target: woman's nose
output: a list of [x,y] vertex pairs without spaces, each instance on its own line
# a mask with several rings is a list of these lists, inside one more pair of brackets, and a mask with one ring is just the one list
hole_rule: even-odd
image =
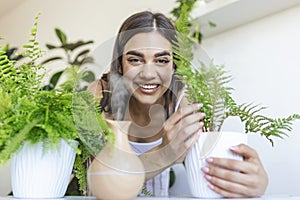
[[157,75],[155,68],[155,66],[153,64],[149,63],[148,64],[144,64],[142,67],[140,74],[140,77],[146,79],[152,79],[156,77]]

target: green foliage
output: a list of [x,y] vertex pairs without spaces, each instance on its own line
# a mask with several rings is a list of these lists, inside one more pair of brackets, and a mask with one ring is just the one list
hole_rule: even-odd
[[[31,32],[31,38],[24,47],[23,55],[27,62],[18,63],[17,61],[13,61],[8,58],[5,51],[0,51],[0,149],[0,165],[5,164],[11,157],[15,153],[20,149],[25,141],[34,144],[42,141],[44,148],[55,148],[59,144],[59,140],[63,139],[67,141],[76,140],[80,143],[77,149],[70,141],[70,144],[76,151],[77,155],[74,170],[75,174],[79,180],[81,190],[85,194],[86,184],[86,172],[85,163],[87,159],[91,154],[89,150],[84,143],[85,139],[79,132],[85,124],[79,124],[75,121],[74,108],[73,104],[74,92],[74,85],[76,85],[78,78],[82,77],[82,73],[78,73],[78,68],[67,68],[67,79],[60,87],[52,90],[42,90],[43,85],[42,80],[45,74],[43,73],[45,69],[43,65],[35,64],[37,60],[45,54],[39,49],[37,39],[37,27],[38,15],[34,22],[34,26]],[[90,109],[95,112],[98,108],[92,95],[86,91],[79,94],[84,97],[89,107],[84,107],[81,109],[80,118],[83,122],[92,121],[91,117],[95,117],[97,125],[100,127],[92,132],[93,137],[97,139],[93,145],[97,145],[98,152],[105,145],[108,140],[113,142],[113,135],[101,114],[95,116],[89,115],[86,116],[81,114],[86,114],[84,109]]]
[[230,116],[238,116],[245,124],[245,129],[246,133],[251,132],[255,132],[259,133],[267,138],[271,143],[273,147],[274,143],[271,137],[276,137],[283,138],[283,136],[287,136],[287,132],[292,130],[292,122],[295,120],[300,119],[300,114],[295,114],[291,115],[285,118],[279,118],[275,119],[261,115],[259,112],[267,108],[266,107],[262,107],[255,105],[249,104],[245,104],[237,105],[229,94],[226,98],[226,103],[227,111],[225,114],[225,119]]
[[[172,9],[174,10],[170,11],[174,18],[173,21],[176,23],[182,15],[183,7],[187,7],[184,9],[188,12],[184,12],[189,15],[190,12],[194,9],[195,5],[199,0],[176,0],[176,1],[178,4],[178,6]],[[202,40],[203,35],[201,32],[201,28],[199,24],[195,19],[190,16],[187,17],[189,18],[186,18],[188,22],[186,28],[188,28],[190,32],[190,38],[196,42],[200,44]],[[210,21],[208,23],[209,27],[213,28],[216,27],[216,24]]]
[[[56,28],[55,31],[57,37],[60,43],[59,45],[47,44],[46,43],[46,47],[51,51],[56,50],[61,50],[63,51],[65,56],[61,56],[61,55],[51,57],[47,59],[42,62],[42,66],[56,61],[62,61],[67,64],[67,68],[79,68],[85,64],[87,63],[91,63],[93,62],[93,58],[89,56],[88,55],[90,51],[89,49],[83,47],[93,43],[93,41],[84,41],[80,40],[76,42],[68,42],[68,38],[66,34],[60,29]],[[58,71],[54,74],[51,77],[48,85],[44,86],[44,89],[50,90],[55,88],[61,76],[64,74],[65,70],[60,70],[62,71]],[[83,81],[89,83],[95,80],[95,75],[90,71],[85,71],[83,75],[79,78]]]
[[[195,5],[198,0],[176,0],[177,4],[178,2],[178,7],[173,8],[173,9],[171,12],[174,18],[173,20],[176,24],[178,20],[180,21],[183,16],[182,17],[183,10],[186,10],[188,12],[183,12],[188,15],[185,17],[184,18],[186,19],[186,23],[185,26],[181,26],[189,30],[190,38],[198,42],[199,43],[201,43],[202,39],[202,33],[201,33],[199,24],[193,19],[189,16],[189,13],[194,9]],[[180,32],[182,31],[177,30]]]
[[[76,123],[79,137],[84,144],[87,148],[95,157],[97,155],[108,140],[112,144],[114,141],[114,134],[105,121],[103,114],[98,111],[100,111],[99,104],[94,98],[90,92],[86,91],[80,91],[82,92],[75,93],[73,99],[73,105],[74,119]],[[104,135],[99,135],[100,132]]]
[[[185,11],[186,9],[185,13],[189,14],[192,10],[193,9],[195,4],[198,0],[176,0],[177,4],[178,2],[178,7],[172,8],[174,9],[170,12],[177,18],[179,18],[179,17],[184,9]],[[184,6],[187,7],[183,9]]]
[[287,135],[286,131],[292,131],[292,122],[297,119],[300,119],[300,115],[296,114],[283,118],[274,119],[261,115],[260,112],[266,108],[250,104],[238,105],[231,96],[232,87],[227,86],[233,78],[225,71],[224,66],[215,65],[212,61],[209,66],[207,66],[199,60],[199,66],[193,68],[191,63],[193,60],[193,41],[189,38],[190,34],[187,23],[190,10],[188,6],[183,5],[180,14],[176,23],[176,27],[179,33],[177,36],[177,40],[173,46],[174,56],[174,61],[177,66],[176,74],[187,86],[187,90],[188,100],[191,102],[198,102],[203,103],[202,111],[206,114],[204,121],[204,131],[220,131],[225,119],[231,116],[238,116],[245,124],[245,132],[257,132],[264,136],[273,144],[271,136],[281,138]]
[[86,91],[81,91],[73,94],[73,115],[77,130],[78,136],[80,139],[83,151],[77,156],[75,162],[74,167],[76,176],[78,180],[79,186],[79,190],[84,192],[82,193],[86,196],[86,179],[87,169],[84,164],[91,155],[94,156],[98,155],[98,154],[108,141],[109,145],[114,143],[114,134],[105,121],[104,117],[100,111],[99,104],[94,98],[90,92]]
[[[225,110],[225,97],[230,95],[231,88],[226,85],[231,81],[231,77],[226,74],[224,70],[224,66],[216,66],[212,64],[208,67],[202,64],[198,70],[193,69],[190,67],[185,68],[181,67],[178,67],[176,75],[187,85],[187,89],[188,99],[191,102],[201,102],[203,105],[202,110],[206,115],[205,119],[203,120],[204,124],[204,130],[207,131],[220,130],[222,124],[224,120]],[[189,66],[189,64],[186,60],[187,66]]]
[[[32,29],[31,30],[31,37],[32,37],[28,42],[28,44],[23,45],[23,47],[25,50],[23,53],[24,56],[30,58],[32,63],[33,63],[39,58],[43,56],[43,52],[39,47],[39,43],[37,40],[37,31],[38,19],[40,14],[39,14],[35,17],[34,24],[34,25]],[[38,67],[41,65],[38,65],[36,66]],[[35,67],[36,65],[32,65]]]
[[86,148],[83,143],[79,143],[79,144],[78,148],[82,150],[79,154],[77,154],[74,164],[74,172],[76,176],[77,180],[78,178],[79,191],[81,191],[82,195],[87,195],[87,168],[85,164],[90,157],[91,155],[89,151]]
[[150,191],[147,190],[145,186],[143,186],[141,190],[141,193],[149,197],[154,197],[154,193],[153,195]]

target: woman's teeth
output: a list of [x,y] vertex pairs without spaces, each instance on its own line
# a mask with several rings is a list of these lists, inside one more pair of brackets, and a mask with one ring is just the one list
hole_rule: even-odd
[[139,88],[140,87],[144,89],[153,89],[158,87],[160,85],[156,84],[139,84]]

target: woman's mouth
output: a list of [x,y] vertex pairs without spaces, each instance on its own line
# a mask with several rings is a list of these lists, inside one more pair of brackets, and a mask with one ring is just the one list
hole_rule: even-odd
[[155,93],[159,88],[160,86],[160,84],[138,84],[139,89],[142,93],[151,94]]

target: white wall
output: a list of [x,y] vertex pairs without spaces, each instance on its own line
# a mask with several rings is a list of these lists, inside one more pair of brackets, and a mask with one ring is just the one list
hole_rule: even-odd
[[[230,71],[234,78],[232,85],[235,89],[234,95],[239,103],[252,102],[256,104],[264,105],[268,107],[263,113],[272,117],[285,117],[290,114],[295,113],[300,113],[300,37],[300,6],[264,18],[203,40],[203,46],[211,58],[213,58],[219,64],[225,64],[226,68]],[[275,140],[275,147],[271,147],[267,140],[257,135],[251,136],[250,141],[250,145],[256,148],[259,152],[270,177],[270,182],[267,194],[283,194],[300,195],[299,185],[300,175],[300,160],[297,154],[300,150],[300,121],[297,121],[292,132],[283,140]]]
[[9,43],[16,45],[22,44],[27,41],[29,33],[33,23],[34,18],[38,12],[41,12],[38,30],[39,40],[43,45],[44,42],[55,41],[54,28],[59,27],[63,29],[72,40],[76,40],[80,38],[88,40],[92,39],[98,43],[106,40],[116,33],[123,20],[127,17],[135,12],[147,10],[162,12],[168,14],[175,5],[175,0],[164,0],[163,3],[159,0],[121,0],[88,0],[82,1],[62,0],[43,0],[39,1],[31,0],[24,0],[19,6],[0,19],[1,32],[1,36],[5,38]]
[[[87,0],[83,1],[79,0],[42,0],[38,1],[34,0],[24,0],[20,5],[4,16],[0,18],[0,28],[1,26],[0,36],[12,45],[19,46],[24,44],[29,38],[29,32],[33,25],[33,20],[37,13],[41,12],[38,29],[38,39],[42,45],[46,42],[56,41],[56,37],[53,28],[58,27],[65,31],[71,42],[79,39],[92,40],[96,42],[95,46],[115,35],[121,24],[128,16],[136,12],[147,10],[168,14],[176,4],[174,0],[164,0],[163,5],[161,0]],[[3,46],[4,42],[0,41]]]
[[[30,31],[33,26],[35,16],[40,12],[38,27],[38,39],[41,48],[46,50],[45,43],[59,44],[54,31],[56,27],[60,28],[65,32],[68,37],[68,41],[74,42],[80,39],[87,41],[94,40],[94,44],[89,46],[93,50],[102,45],[101,52],[105,54],[100,57],[106,59],[105,61],[101,60],[97,63],[97,67],[93,66],[90,69],[98,74],[104,70],[99,70],[99,65],[107,64],[110,60],[111,53],[110,49],[103,52],[104,49],[109,49],[113,43],[113,39],[122,23],[127,17],[136,12],[147,10],[164,13],[171,17],[170,11],[176,6],[176,0],[164,0],[163,5],[161,0],[84,0],[38,0],[24,0],[21,4],[0,18],[0,28],[1,26],[0,36],[5,39],[0,42],[0,46],[8,43],[12,46],[16,46],[20,47],[30,39]],[[56,62],[48,66],[48,77],[66,66],[64,62]],[[56,51],[50,51],[47,56],[58,55]]]

